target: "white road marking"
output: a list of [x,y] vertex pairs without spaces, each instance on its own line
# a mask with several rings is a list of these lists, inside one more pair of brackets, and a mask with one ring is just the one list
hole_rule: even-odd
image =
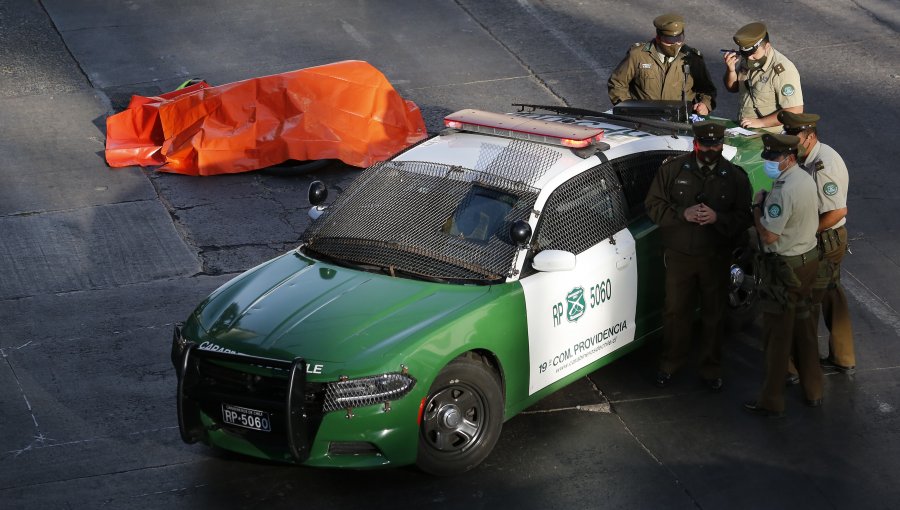
[[342,25],[343,30],[355,41],[359,44],[366,48],[371,48],[372,45],[370,41],[366,38],[351,24],[343,20],[340,20]]
[[870,289],[863,284],[856,276],[845,268],[842,268],[844,274],[850,278],[842,278],[842,283],[845,290],[850,294],[878,319],[893,330],[900,337],[900,314],[890,306]]
[[541,16],[540,12],[527,0],[518,0],[519,5],[547,29],[549,33],[572,53],[584,64],[599,75],[601,70],[603,73],[603,80],[606,80],[609,69],[601,64],[584,48],[575,42],[564,32],[553,26]]

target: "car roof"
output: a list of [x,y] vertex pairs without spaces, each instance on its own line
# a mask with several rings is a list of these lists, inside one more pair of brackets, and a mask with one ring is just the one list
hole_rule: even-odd
[[[558,177],[568,174],[576,174],[605,160],[642,152],[657,150],[691,151],[692,137],[652,134],[628,125],[618,125],[601,118],[581,117],[551,113],[526,112],[504,114],[513,119],[532,119],[556,124],[603,130],[602,141],[589,149],[577,149],[530,140],[518,139],[513,136],[499,131],[495,133],[473,132],[462,129],[449,129],[417,145],[395,157],[394,161],[426,161],[490,172],[498,166],[491,165],[495,158],[508,157],[511,151],[539,171],[539,175],[528,184],[540,189],[544,188],[548,183],[559,182]],[[548,164],[548,153],[552,158],[553,162]]]

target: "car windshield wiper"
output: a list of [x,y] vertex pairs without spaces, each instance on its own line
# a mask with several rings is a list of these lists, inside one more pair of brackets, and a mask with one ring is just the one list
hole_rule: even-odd
[[357,263],[345,259],[339,258],[309,247],[308,244],[302,247],[304,252],[313,256],[320,261],[330,263],[339,266],[362,271],[368,271],[367,267]]
[[321,261],[331,263],[340,266],[361,271],[382,273],[394,277],[401,275],[413,279],[439,283],[448,283],[448,279],[420,274],[413,272],[394,266],[385,266],[367,263],[359,263],[344,259],[338,258],[320,251],[313,249],[308,246],[303,246],[304,251],[315,256],[315,258]]

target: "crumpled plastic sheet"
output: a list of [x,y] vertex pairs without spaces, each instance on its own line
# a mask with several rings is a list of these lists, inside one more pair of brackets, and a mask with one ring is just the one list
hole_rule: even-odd
[[133,96],[127,109],[107,118],[106,161],[112,167],[139,166],[159,166],[158,170],[189,175],[209,175],[244,172],[274,165],[290,160],[338,159],[352,166],[365,167],[386,159],[427,136],[425,125],[417,105],[399,95],[380,71],[364,61],[345,61],[217,86],[202,82],[154,97]]

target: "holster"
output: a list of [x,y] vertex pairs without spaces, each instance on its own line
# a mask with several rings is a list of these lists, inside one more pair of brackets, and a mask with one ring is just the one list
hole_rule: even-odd
[[803,285],[795,271],[813,257],[817,257],[817,250],[813,249],[803,255],[789,256],[783,256],[772,253],[759,254],[757,266],[761,280],[760,292],[762,312],[779,313],[786,309],[795,311],[798,318],[804,318],[808,316],[810,303],[804,302],[793,302],[788,296],[790,290],[797,289]]
[[813,289],[817,290],[836,287],[840,277],[839,265],[834,262],[833,257],[827,256],[841,248],[839,235],[836,229],[829,229],[817,234],[817,247],[819,251],[819,263],[817,275],[813,285]]

